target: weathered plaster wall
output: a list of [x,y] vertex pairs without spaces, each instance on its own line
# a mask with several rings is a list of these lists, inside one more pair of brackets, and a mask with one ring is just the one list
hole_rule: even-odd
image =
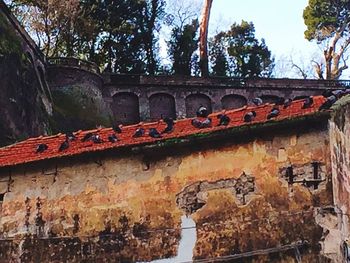
[[345,96],[335,106],[335,111],[332,119],[329,124],[330,128],[330,139],[332,162],[332,168],[334,191],[334,201],[340,210],[342,219],[341,230],[343,240],[348,240],[350,236],[350,223],[349,219],[350,211],[350,102],[350,96]]
[[[329,262],[324,256],[325,250],[334,260],[336,251],[328,248],[322,241],[327,235],[327,230],[318,225],[319,208],[333,204],[328,130],[310,131],[273,136],[266,135],[258,139],[235,143],[236,137],[204,146],[197,145],[165,151],[160,150],[129,154],[125,153],[95,154],[79,159],[65,159],[35,164],[1,171],[1,190],[4,194],[0,227],[2,237],[15,239],[11,241],[0,241],[0,256],[7,260],[20,258],[25,262],[39,260],[43,262],[62,261],[77,262],[88,259],[97,262],[124,262],[147,261],[176,256],[180,238],[180,218],[186,214],[196,221],[197,240],[193,253],[195,259],[212,258],[293,244],[299,241],[307,241],[309,246],[300,249],[302,262]],[[295,262],[295,253],[293,249],[286,252],[248,258],[243,262]],[[30,233],[43,239],[21,239]],[[318,166],[316,179],[314,173],[315,162]]]

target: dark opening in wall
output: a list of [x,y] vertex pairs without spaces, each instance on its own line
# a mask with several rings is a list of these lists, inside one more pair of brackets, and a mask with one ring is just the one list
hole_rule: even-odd
[[174,97],[168,94],[164,93],[153,94],[149,99],[150,109],[150,114],[151,120],[155,121],[163,118],[168,117],[175,119],[176,117],[176,112],[175,101]]
[[139,107],[139,100],[137,96],[133,93],[125,92],[121,92],[123,93],[117,93],[117,94],[113,96],[112,110],[114,115],[115,120],[120,123],[129,125],[130,124],[135,124],[140,122]]
[[1,193],[0,196],[0,218],[2,214],[2,206],[5,194],[6,193]]
[[247,103],[247,99],[244,97],[239,95],[231,94],[233,95],[228,95],[224,96],[221,100],[222,108],[226,110],[240,108],[246,105]]
[[211,99],[207,96],[203,94],[192,94],[188,96],[187,95],[185,103],[186,105],[186,116],[189,117],[195,117],[196,115],[196,111],[200,108],[198,107],[203,106],[207,108],[210,114],[212,111],[212,104]]
[[263,103],[269,103],[274,104],[281,100],[281,98],[277,96],[273,95],[263,95],[260,97],[263,101]]

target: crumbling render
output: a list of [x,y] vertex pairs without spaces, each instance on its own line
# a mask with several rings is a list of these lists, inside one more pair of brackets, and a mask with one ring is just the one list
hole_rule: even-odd
[[246,205],[255,191],[255,178],[244,173],[237,179],[233,178],[229,179],[224,179],[213,182],[203,181],[197,182],[185,187],[183,191],[177,194],[176,198],[176,202],[178,206],[186,212],[186,214],[191,214],[195,212],[206,204],[206,202],[203,197],[205,193],[212,190],[223,189],[230,189],[235,197],[238,205]]

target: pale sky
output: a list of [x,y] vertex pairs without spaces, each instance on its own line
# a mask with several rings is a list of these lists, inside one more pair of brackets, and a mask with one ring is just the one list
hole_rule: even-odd
[[303,9],[308,5],[308,0],[246,0],[242,1],[232,0],[213,0],[213,3],[210,23],[210,31],[214,33],[220,24],[224,25],[227,29],[234,21],[239,23],[242,19],[254,23],[256,31],[256,35],[259,39],[264,38],[268,47],[276,56],[285,55],[298,52],[307,53],[318,51],[317,46],[304,39],[304,32],[306,28],[302,17]]
[[[255,34],[258,39],[264,38],[268,47],[275,59],[276,69],[277,74],[274,77],[287,77],[291,78],[296,77],[301,77],[297,69],[292,67],[291,60],[306,72],[310,78],[315,74],[310,60],[321,61],[322,51],[316,43],[307,41],[304,37],[304,32],[306,29],[303,18],[303,11],[308,4],[308,0],[231,0],[213,0],[211,12],[209,31],[209,37],[220,31],[226,31],[234,22],[239,23],[243,20],[254,23],[256,32]],[[201,12],[203,0],[167,0],[176,3],[184,2]],[[350,69],[343,73],[342,78],[346,79],[350,78]]]
[[[213,0],[212,12],[210,22],[210,33],[214,34],[218,31],[223,30],[227,30],[233,22],[240,23],[242,19],[254,23],[256,31],[256,37],[259,39],[264,38],[267,45],[275,58],[277,77],[301,77],[297,69],[291,66],[291,60],[306,72],[307,72],[310,78],[314,73],[311,62],[312,59],[319,61],[322,52],[319,48],[316,43],[307,41],[304,37],[304,32],[306,29],[302,15],[304,9],[308,4],[308,0],[246,0],[242,1],[230,0]],[[343,78],[348,76],[348,72],[344,72]]]

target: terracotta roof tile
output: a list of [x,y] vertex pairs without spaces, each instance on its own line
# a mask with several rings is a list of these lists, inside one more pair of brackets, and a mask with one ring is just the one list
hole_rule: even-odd
[[[162,121],[150,123],[141,123],[136,125],[124,126],[122,134],[116,134],[119,140],[115,143],[108,142],[108,136],[114,133],[112,128],[105,128],[86,131],[78,131],[73,134],[77,137],[76,141],[70,142],[69,149],[59,152],[58,150],[62,142],[65,142],[65,134],[60,134],[44,137],[31,138],[21,142],[0,149],[0,167],[10,166],[37,161],[42,160],[82,154],[87,152],[100,151],[108,149],[139,145],[150,144],[156,141],[162,141],[173,138],[184,138],[190,135],[202,133],[208,133],[220,130],[230,129],[236,127],[247,125],[277,121],[313,114],[318,111],[319,108],[326,99],[321,96],[314,97],[314,104],[309,108],[302,110],[303,100],[294,101],[291,106],[285,109],[281,106],[277,106],[270,104],[266,104],[255,107],[244,107],[239,109],[226,111],[226,114],[230,117],[231,121],[229,125],[217,127],[218,121],[216,117],[219,113],[214,113],[208,116],[212,118],[213,124],[211,128],[199,129],[192,126],[191,119],[178,120],[175,124],[173,133],[163,134],[163,137],[158,139],[151,138],[148,134],[149,128],[153,127],[161,132],[167,125]],[[96,144],[90,141],[84,142],[80,140],[89,132],[99,134],[104,143]],[[246,113],[253,110],[257,113],[256,117],[251,123],[244,123],[243,118]],[[280,115],[273,119],[267,121],[267,116],[273,107],[278,107],[280,111]],[[142,127],[146,130],[144,137],[136,138],[132,137],[137,128]],[[36,153],[36,149],[39,144],[46,144],[49,148],[42,153]]]

